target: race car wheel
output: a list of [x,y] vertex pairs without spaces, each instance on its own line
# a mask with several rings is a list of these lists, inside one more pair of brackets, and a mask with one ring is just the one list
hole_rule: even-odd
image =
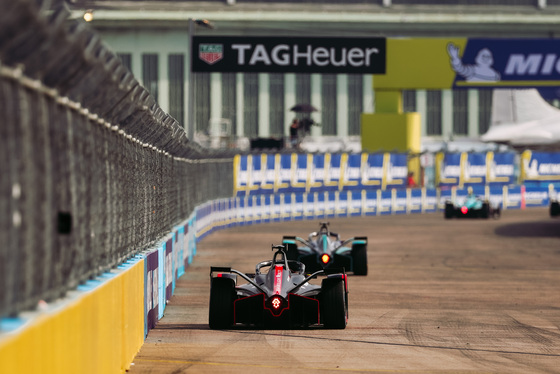
[[298,250],[297,245],[292,243],[287,243],[286,246],[287,252],[287,256],[288,260],[295,260],[297,261],[299,257],[299,253]]
[[344,280],[339,278],[328,278],[323,280],[322,284],[321,299],[321,316],[324,327],[330,329],[345,329],[347,322],[348,310],[347,299]]
[[496,219],[500,218],[501,214],[501,208],[498,206],[497,208],[493,209],[492,214],[493,218]]
[[560,215],[560,203],[557,201],[553,201],[550,205],[550,216],[553,217]]
[[444,217],[446,219],[450,219],[453,217],[455,209],[453,204],[449,202],[446,202],[445,204]]
[[367,275],[368,271],[367,256],[367,248],[365,244],[353,244],[352,246],[351,255],[353,264],[352,265],[352,270],[355,275]]
[[233,310],[235,295],[235,285],[233,279],[227,278],[220,278],[216,277],[211,279],[210,301],[209,308],[209,327],[212,329],[225,329],[231,327],[234,321],[233,320],[234,314]]
[[490,207],[488,202],[484,202],[480,211],[480,217],[485,218],[489,218],[490,216]]

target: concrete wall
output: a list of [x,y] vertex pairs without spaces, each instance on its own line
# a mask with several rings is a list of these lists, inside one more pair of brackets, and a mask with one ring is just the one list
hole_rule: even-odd
[[32,313],[10,322],[19,326],[14,330],[0,337],[0,373],[50,373],[54,374],[75,373],[110,373],[123,372],[127,369],[144,342],[144,259],[135,258],[117,269],[81,286],[66,299],[54,304],[41,306],[39,311]]

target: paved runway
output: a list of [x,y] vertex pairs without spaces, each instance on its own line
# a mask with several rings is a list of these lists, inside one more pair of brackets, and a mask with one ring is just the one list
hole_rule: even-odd
[[443,220],[443,213],[340,219],[330,219],[332,229],[344,238],[367,235],[369,239],[368,250],[369,275],[365,277],[349,276],[349,321],[346,330],[266,330],[242,329],[215,331],[208,328],[209,266],[230,266],[244,272],[254,272],[255,263],[271,258],[270,244],[281,244],[282,235],[306,236],[317,228],[319,220],[256,225],[219,231],[201,241],[194,262],[177,284],[176,292],[166,308],[165,315],[148,337],[130,369],[130,373],[348,373],[560,373],[560,219],[551,219],[546,208],[505,211],[499,220]]

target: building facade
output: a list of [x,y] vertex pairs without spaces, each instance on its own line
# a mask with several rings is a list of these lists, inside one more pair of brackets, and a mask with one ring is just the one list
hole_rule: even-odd
[[[76,18],[88,9],[93,12],[92,26],[100,32],[104,40],[121,58],[137,78],[157,99],[161,108],[187,127],[192,125],[196,133],[211,133],[213,123],[227,123],[231,135],[239,137],[285,137],[289,135],[289,124],[296,115],[289,108],[298,103],[310,103],[319,110],[310,115],[319,126],[312,127],[312,136],[358,137],[361,131],[360,114],[375,111],[375,80],[371,75],[282,73],[190,73],[190,59],[189,44],[193,35],[233,36],[330,36],[443,37],[453,36],[472,37],[554,37],[560,28],[556,20],[560,14],[560,1],[553,0],[543,1],[502,0],[486,1],[405,1],[401,0],[353,1],[229,1],[110,2],[106,1],[74,2],[72,6]],[[488,89],[457,89],[453,90],[416,90],[403,92],[403,111],[421,113],[421,136],[437,139],[468,137],[476,138],[488,129],[492,104],[492,91]],[[209,18],[216,28],[187,27],[189,20]],[[188,111],[188,96],[191,88],[194,102],[191,120]]]

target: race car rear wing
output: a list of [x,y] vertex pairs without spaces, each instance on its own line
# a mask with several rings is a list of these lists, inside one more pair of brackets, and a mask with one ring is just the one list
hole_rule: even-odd
[[303,244],[307,246],[310,246],[310,244],[307,240],[300,237],[294,236],[284,236],[283,239],[282,243],[294,244],[298,244],[296,242],[298,241]]
[[324,275],[328,277],[333,276],[341,275],[344,276],[345,274],[344,268],[339,269],[335,268],[330,268],[332,269],[323,269],[315,272],[310,275],[304,279],[304,280],[288,291],[288,293],[291,293],[295,291],[301,287],[310,280],[315,278],[320,275]]
[[231,271],[231,267],[217,267],[211,266],[211,271],[210,275],[212,276],[212,273],[215,272],[219,272],[230,273]]
[[[306,240],[302,238],[295,236],[284,236],[283,239],[283,243],[294,244],[298,241],[305,245],[310,246],[311,244]],[[367,244],[367,236],[358,236],[360,237],[355,237],[344,240],[339,246],[343,246],[347,244],[352,242],[356,244]]]
[[349,243],[358,244],[367,244],[367,237],[365,236],[361,236],[359,237],[355,237],[347,239],[346,240],[342,242],[340,246],[344,246]]
[[[301,287],[310,280],[315,278],[320,275],[330,276],[339,274],[344,275],[345,273],[344,269],[339,269],[334,268],[330,269],[323,269],[315,272],[308,276],[304,280],[288,291],[288,293],[294,292]],[[229,267],[217,267],[211,266],[210,273],[210,277],[213,278],[213,272],[222,273],[233,273],[238,275],[250,283],[262,292],[266,294],[266,291],[257,284],[250,278],[247,275]]]
[[211,266],[210,273],[210,277],[213,278],[213,274],[214,272],[221,273],[233,273],[238,275],[254,286],[262,292],[266,294],[266,291],[245,274],[230,267],[217,267]]

